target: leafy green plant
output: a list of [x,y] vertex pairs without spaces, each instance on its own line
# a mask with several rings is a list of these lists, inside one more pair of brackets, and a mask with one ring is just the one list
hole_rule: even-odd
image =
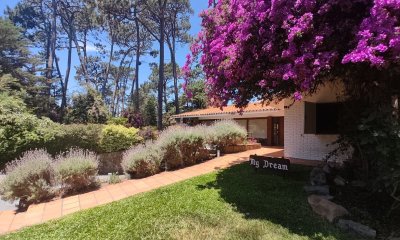
[[121,180],[118,175],[118,173],[109,173],[109,178],[108,183],[111,184],[116,184],[121,182]]
[[133,145],[138,143],[142,141],[142,138],[138,134],[139,129],[133,128],[129,128],[119,125],[107,125],[101,130],[100,147],[104,152],[110,152],[123,150],[128,149]]
[[47,118],[38,118],[34,115],[28,112],[27,108],[21,99],[16,97],[5,94],[0,94],[0,166],[11,160],[19,157],[24,152],[31,149],[40,148],[46,148],[47,145],[52,146],[57,139],[63,135],[61,125],[53,122]]
[[5,170],[6,176],[0,185],[0,193],[3,200],[10,201],[20,200],[20,206],[23,207],[29,205],[27,204],[36,203],[48,199],[54,196],[54,190],[52,186],[53,178],[54,174],[52,166],[52,157],[44,150],[27,151],[21,158],[7,164]]
[[[343,133],[335,143],[337,147],[327,158],[331,160],[335,160],[337,156],[348,155],[350,148],[353,154],[348,161],[351,167],[353,177],[364,180],[369,184],[369,190],[376,192],[385,193],[393,199],[393,206],[381,206],[388,209],[388,213],[400,208],[400,124],[398,118],[393,113],[393,109],[389,108],[383,108],[377,109],[366,106],[358,109],[362,112],[352,111],[352,115],[345,115],[354,117],[356,113],[360,115],[355,120],[346,118],[342,119]],[[354,106],[358,106],[357,102]]]
[[58,156],[54,164],[55,175],[57,181],[61,186],[60,190],[62,195],[70,193],[77,192],[97,186],[98,184],[96,177],[98,172],[98,165],[97,156],[92,152],[86,150],[78,149],[72,149],[64,154]]
[[124,153],[123,158],[121,165],[124,171],[129,177],[134,178],[139,178],[148,176],[153,175],[160,171],[160,165],[162,158],[163,154],[162,150],[158,144],[149,140],[146,144],[136,146],[128,150]]
[[114,118],[110,118],[107,122],[108,125],[121,125],[125,126],[127,124],[128,120],[128,118],[122,117],[112,117]]
[[68,125],[62,125],[63,134],[51,145],[46,146],[49,152],[54,155],[68,150],[71,148],[80,148],[88,150],[95,152],[101,152],[102,150],[99,144],[101,136],[102,129],[104,128],[104,125],[98,124],[72,124]]
[[108,112],[103,100],[99,93],[95,90],[89,87],[88,87],[86,93],[82,93],[72,96],[72,106],[68,110],[66,116],[66,123],[82,123],[84,124],[89,123],[106,123],[108,115]]

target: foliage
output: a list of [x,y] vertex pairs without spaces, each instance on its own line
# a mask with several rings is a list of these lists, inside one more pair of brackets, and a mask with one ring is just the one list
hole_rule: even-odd
[[[30,53],[28,49],[28,42],[21,33],[21,29],[17,28],[11,21],[0,18],[0,54],[1,58],[0,63],[0,75],[6,74],[10,74],[15,77],[23,75],[22,68],[29,64],[31,60]],[[28,72],[24,75],[28,76]]]
[[144,126],[144,122],[142,114],[139,112],[137,112],[130,108],[130,109],[127,110],[123,112],[123,117],[127,119],[127,127],[132,127],[139,128],[143,126]]
[[[45,98],[41,94],[45,85],[42,77],[37,76],[35,70],[35,66],[39,60],[33,55],[32,55],[28,48],[30,43],[22,34],[22,29],[15,26],[8,20],[0,18],[0,88],[0,92],[6,92],[12,95],[17,95],[21,97],[28,106],[38,113],[42,113],[42,115],[49,116],[50,114],[44,112],[44,110],[49,110],[43,103]],[[52,98],[47,98],[47,101],[52,101]]]
[[106,125],[102,130],[99,144],[101,149],[106,152],[110,152],[123,150],[127,149],[133,145],[138,143],[144,140],[138,135],[139,130],[135,128],[129,128],[119,125]]
[[144,122],[146,126],[156,126],[157,124],[157,117],[156,112],[157,106],[155,97],[151,96],[149,96],[145,104],[145,105],[143,113]]
[[207,95],[205,89],[205,81],[202,79],[196,79],[198,80],[193,80],[188,83],[189,84],[185,86],[186,90],[186,91],[181,97],[182,110],[187,111],[192,111],[198,109],[203,109],[207,107],[208,106],[208,102]]
[[163,167],[167,169],[172,169],[192,165],[208,158],[208,151],[204,148],[206,148],[207,140],[206,127],[202,126],[193,127],[177,126],[173,126],[162,132],[159,137],[158,141],[161,147],[164,151],[163,162]]
[[[210,156],[207,147],[210,145],[216,145],[220,147],[242,143],[246,138],[246,130],[233,121],[220,121],[211,126],[205,126],[201,125],[193,127],[183,126],[172,126],[163,131],[154,142],[148,142],[144,145],[135,147],[126,153],[122,165],[125,171],[132,175],[137,175],[133,169],[137,161],[145,161],[142,159],[153,159],[157,156],[156,162],[163,168],[169,170],[192,165],[208,159]],[[141,167],[147,168],[147,164]],[[148,170],[145,175],[150,174]],[[138,175],[143,176],[143,174]]]
[[[248,0],[242,1],[220,0],[202,14],[202,30],[191,48],[192,56],[188,55],[183,71],[188,82],[192,73],[190,68],[199,58],[206,75],[206,88],[213,105],[225,106],[232,100],[238,107],[244,107],[253,99],[270,101],[292,97],[296,100],[301,100],[304,95],[313,94],[325,81],[338,80],[344,83],[346,101],[356,104],[353,108],[358,114],[349,113],[354,124],[347,123],[342,130],[341,139],[349,141],[341,143],[343,147],[355,149],[353,159],[364,161],[363,167],[364,175],[368,175],[371,181],[376,183],[377,188],[369,188],[390,193],[398,189],[397,153],[393,152],[399,147],[396,138],[399,122],[397,118],[393,119],[392,112],[399,111],[392,102],[392,98],[398,99],[400,88],[399,80],[400,28],[400,1],[358,0],[353,1],[341,0],[315,1],[311,0],[297,1],[256,1]],[[364,113],[360,113],[359,109],[366,109]],[[394,193],[396,200],[399,193]]]
[[73,214],[67,217],[35,226],[25,228],[20,231],[7,235],[0,239],[56,239],[63,235],[76,239],[95,239],[101,236],[105,239],[191,239],[195,240],[208,239],[234,239],[305,240],[309,239],[330,240],[338,239],[345,240],[357,240],[356,236],[348,235],[328,222],[316,216],[308,205],[305,194],[302,188],[308,178],[308,174],[310,169],[295,165],[288,176],[284,178],[270,174],[254,174],[254,170],[245,164],[214,172],[152,191],[136,195],[127,199]]
[[247,131],[237,123],[235,121],[229,120],[222,120],[224,121],[215,122],[217,123],[213,124],[210,130],[210,141],[214,144],[220,147],[235,145],[243,143],[246,139],[247,135]]
[[111,184],[116,184],[121,182],[121,180],[118,175],[118,173],[111,173],[110,175],[109,173],[109,178],[108,183]]
[[[262,99],[284,98],[290,96],[301,99],[303,92],[312,92],[325,76],[332,73],[338,75],[337,69],[344,68],[351,70],[355,65],[366,66],[382,74],[388,74],[389,66],[397,66],[400,41],[398,31],[399,24],[398,13],[400,6],[398,1],[349,1],[344,0],[314,1],[241,1],[221,0],[212,8],[205,11],[202,15],[202,30],[199,34],[198,39],[191,47],[193,55],[188,57],[184,72],[190,76],[189,66],[202,51],[200,61],[206,74],[209,95],[217,105],[225,105],[232,99],[239,106],[244,106],[254,97]],[[376,78],[376,81],[387,81]]]
[[58,156],[54,164],[54,168],[56,179],[61,186],[60,190],[62,195],[77,192],[97,186],[97,181],[96,177],[98,172],[98,163],[97,156],[92,152],[86,150],[78,149],[72,149],[64,154]]
[[144,127],[140,129],[139,134],[145,141],[150,140],[156,140],[158,136],[158,131],[155,127],[147,126],[149,127]]
[[78,94],[72,97],[72,106],[68,110],[66,118],[68,123],[104,123],[107,121],[108,113],[103,101],[100,95],[92,89],[89,88],[86,94]]
[[5,170],[6,176],[0,185],[0,193],[3,200],[12,201],[20,199],[20,206],[25,206],[31,203],[36,203],[51,198],[54,193],[52,186],[53,177],[52,160],[51,156],[44,150],[27,151],[21,158],[12,162],[8,163]]
[[121,117],[112,117],[114,118],[110,118],[107,122],[108,125],[121,125],[125,126],[127,124],[128,120],[127,118]]
[[0,166],[10,160],[20,156],[21,153],[30,149],[45,147],[47,143],[51,143],[57,139],[57,137],[62,136],[62,130],[59,125],[46,118],[38,118],[34,115],[29,113],[25,104],[21,99],[1,92],[0,97]]
[[[373,109],[369,106],[365,106],[359,110],[351,108],[353,116],[359,114],[355,119],[343,119],[343,128],[344,134],[335,142],[340,146],[331,154],[330,158],[334,158],[350,149],[354,149],[354,153],[350,163],[352,164],[353,176],[357,179],[367,180],[370,185],[370,189],[376,192],[384,192],[393,198],[393,204],[390,211],[400,207],[400,154],[398,150],[400,147],[400,125],[396,116],[389,117],[392,113],[390,108]],[[356,103],[355,107],[360,106]]]
[[122,162],[121,164],[124,172],[132,178],[140,178],[156,174],[160,171],[160,165],[162,158],[163,154],[161,149],[159,145],[152,141],[148,141],[143,145],[139,145],[134,147],[130,149],[124,153]]

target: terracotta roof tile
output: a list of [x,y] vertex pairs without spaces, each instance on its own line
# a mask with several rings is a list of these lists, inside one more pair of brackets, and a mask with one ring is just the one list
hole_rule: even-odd
[[[220,108],[216,107],[212,107],[183,113],[176,115],[172,116],[175,118],[195,117],[204,116],[216,115],[229,114],[235,114],[237,113],[241,110],[233,105],[230,105],[225,107],[221,110]],[[249,103],[247,107],[243,109],[243,113],[256,112],[274,111],[278,111],[282,109],[280,109],[275,107],[264,105],[261,104],[263,103]]]

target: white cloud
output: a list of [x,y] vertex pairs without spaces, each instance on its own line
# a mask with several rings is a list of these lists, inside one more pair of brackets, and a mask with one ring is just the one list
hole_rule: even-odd
[[91,43],[87,43],[86,47],[86,51],[89,52],[98,52],[99,50],[96,46]]

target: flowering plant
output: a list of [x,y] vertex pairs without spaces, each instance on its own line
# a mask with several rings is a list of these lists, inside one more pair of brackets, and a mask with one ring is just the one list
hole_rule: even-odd
[[265,0],[222,0],[208,2],[211,7],[202,13],[202,30],[191,47],[191,55],[187,56],[186,63],[183,69],[186,79],[190,79],[190,67],[198,59],[202,65],[207,78],[207,91],[214,105],[225,106],[232,99],[238,107],[243,107],[254,97],[263,100],[281,99],[292,95],[296,100],[302,99],[304,93],[312,92],[326,77],[331,77],[335,70],[344,66],[363,65],[381,71],[399,63],[400,53],[400,0],[329,0],[325,1],[307,0],[287,0],[283,1]]

